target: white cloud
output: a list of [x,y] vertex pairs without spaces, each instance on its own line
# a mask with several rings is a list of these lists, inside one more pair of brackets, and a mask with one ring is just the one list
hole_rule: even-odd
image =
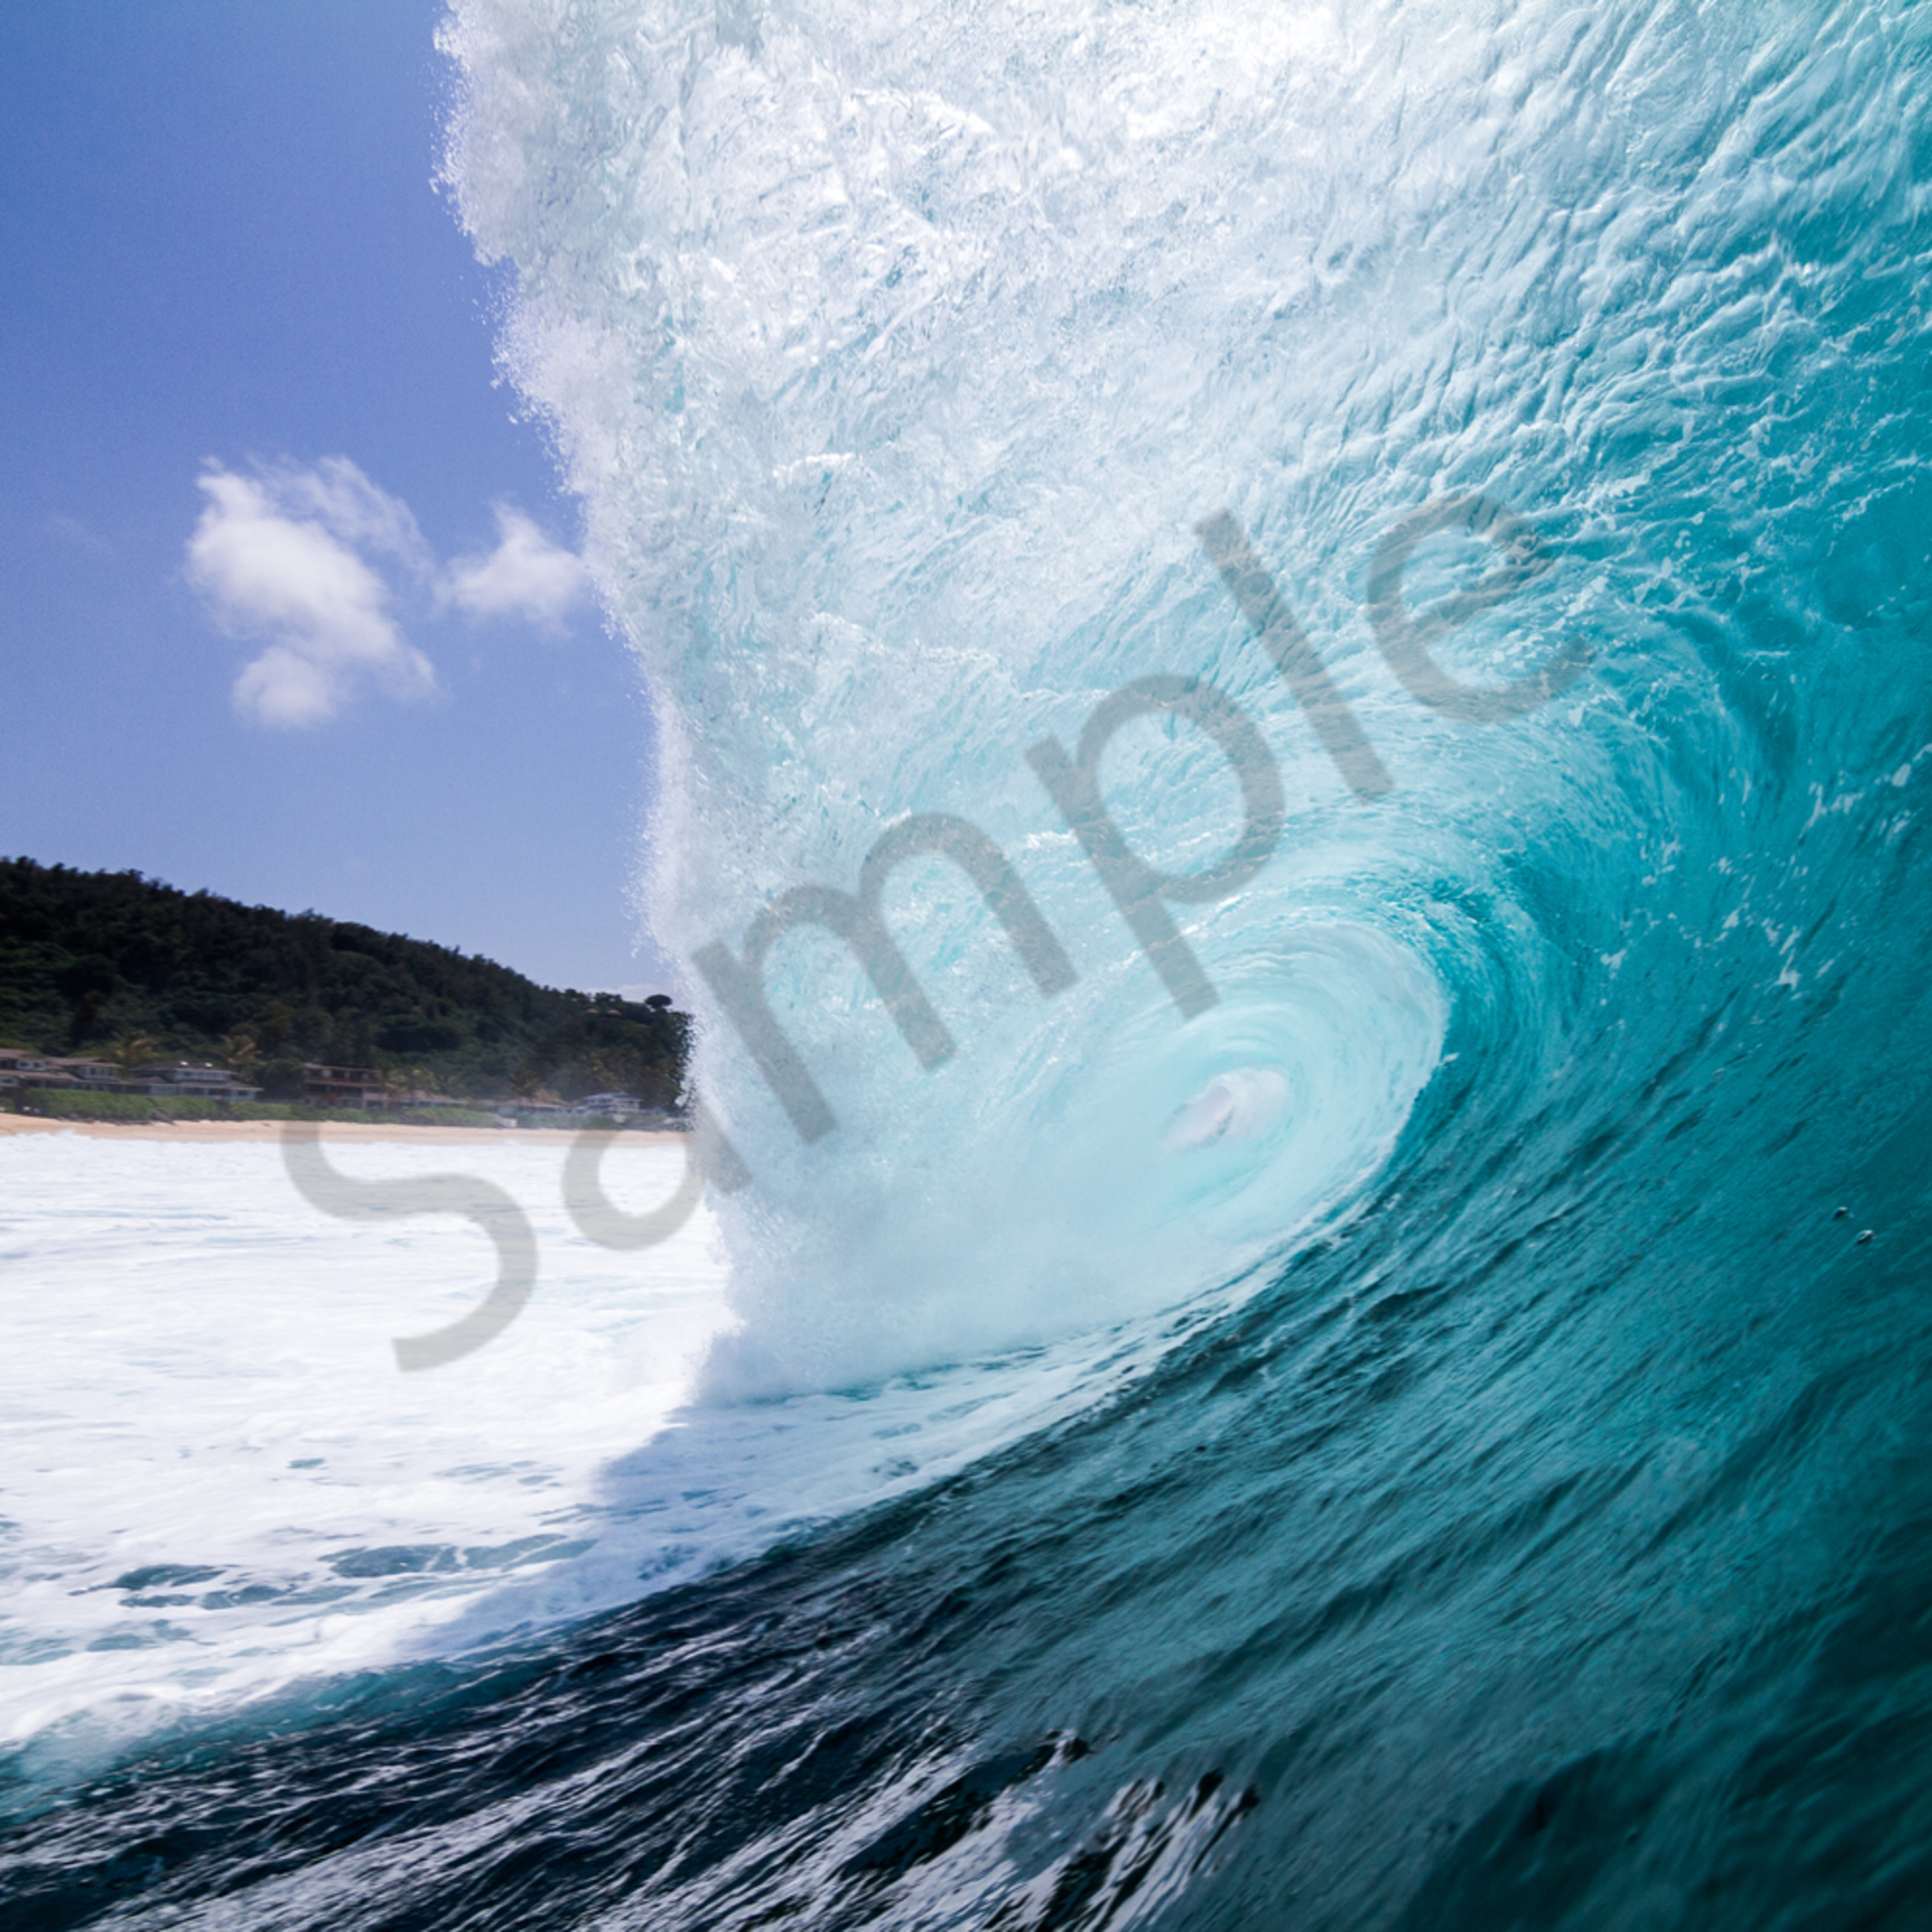
[[390,586],[359,552],[364,548],[395,556],[420,572],[429,567],[427,548],[406,506],[376,488],[351,461],[338,457],[305,472],[287,470],[248,478],[212,464],[199,480],[208,500],[188,547],[188,580],[208,601],[221,624],[236,634],[262,639],[266,646],[242,672],[232,690],[237,709],[264,724],[298,728],[334,717],[365,680],[400,698],[423,695],[435,688],[430,663],[404,638],[389,614]]
[[578,555],[554,543],[530,518],[500,503],[494,509],[500,539],[495,550],[487,555],[458,558],[450,566],[442,581],[442,598],[473,616],[520,616],[545,628],[554,628],[586,588],[586,573]]
[[308,472],[287,466],[272,472],[272,485],[283,508],[292,513],[302,513],[322,523],[341,540],[360,549],[394,556],[419,575],[426,574],[433,566],[430,552],[412,512],[401,500],[384,492],[346,458],[324,458]]
[[581,559],[552,541],[530,518],[504,504],[496,506],[498,544],[490,553],[459,558],[441,571],[407,505],[380,489],[350,459],[333,456],[304,470],[287,464],[242,476],[212,462],[198,481],[207,501],[187,548],[187,578],[224,628],[263,646],[236,678],[232,699],[242,715],[266,725],[298,728],[325,723],[368,686],[399,699],[422,696],[436,688],[430,662],[404,636],[393,611],[398,595],[420,617],[454,607],[472,617],[517,617],[554,631],[587,587]]

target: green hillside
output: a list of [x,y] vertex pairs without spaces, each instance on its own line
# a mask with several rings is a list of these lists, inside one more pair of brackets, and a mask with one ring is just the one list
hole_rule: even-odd
[[599,1090],[626,1090],[661,1106],[674,1100],[682,1084],[688,1021],[661,994],[644,1004],[542,987],[505,967],[442,946],[306,913],[295,915],[170,887],[135,872],[85,872],[22,859],[0,860],[0,1042],[60,1054],[152,1046],[151,1056],[248,1061],[272,1090],[275,1074],[303,1060],[380,1066],[457,1096],[501,1095],[549,1088],[567,1100]]

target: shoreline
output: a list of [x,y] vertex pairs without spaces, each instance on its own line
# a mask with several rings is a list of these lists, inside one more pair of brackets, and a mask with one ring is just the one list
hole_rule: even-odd
[[[217,1120],[93,1122],[0,1113],[0,1138],[14,1135],[70,1133],[88,1138],[240,1144],[279,1141],[284,1127],[296,1124],[278,1120],[226,1122]],[[323,1142],[389,1142],[420,1146],[482,1144],[572,1144],[585,1129],[573,1127],[520,1129],[422,1126],[382,1123],[326,1122],[317,1124]],[[621,1129],[612,1136],[628,1144],[682,1146],[690,1139],[688,1133]]]

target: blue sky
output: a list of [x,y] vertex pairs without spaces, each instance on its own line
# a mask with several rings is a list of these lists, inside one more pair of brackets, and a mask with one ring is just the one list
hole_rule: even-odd
[[552,985],[652,987],[667,982],[628,901],[648,788],[649,719],[629,653],[609,634],[574,566],[577,514],[491,358],[500,276],[479,266],[433,182],[448,78],[432,46],[439,6],[418,0],[185,0],[169,5],[32,0],[0,34],[0,852],[84,867],[134,868],[182,887],[364,922],[491,956]]

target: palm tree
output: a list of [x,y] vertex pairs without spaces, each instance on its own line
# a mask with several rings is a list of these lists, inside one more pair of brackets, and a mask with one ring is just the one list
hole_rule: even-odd
[[107,1055],[120,1069],[124,1076],[131,1073],[135,1068],[154,1059],[158,1051],[155,1042],[148,1036],[125,1034],[116,1040],[107,1050]]
[[253,1034],[238,1030],[224,1036],[219,1049],[221,1063],[232,1072],[244,1078],[255,1070],[260,1063],[260,1047]]

